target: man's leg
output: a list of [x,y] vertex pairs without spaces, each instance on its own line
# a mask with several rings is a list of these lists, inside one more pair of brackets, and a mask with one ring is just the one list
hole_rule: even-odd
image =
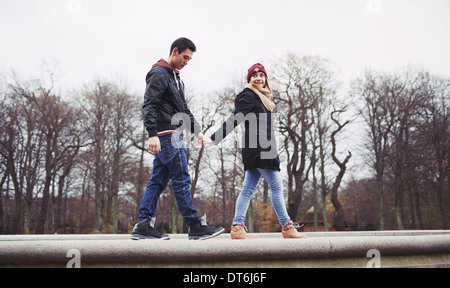
[[174,135],[172,137],[172,149],[176,149],[177,151],[173,153],[173,158],[166,164],[169,171],[170,178],[172,182],[175,196],[179,210],[184,219],[185,223],[189,226],[196,220],[200,221],[200,218],[196,209],[193,204],[190,188],[191,186],[191,179],[188,171],[187,156],[187,151],[181,135]]
[[169,172],[159,159],[159,157],[155,157],[153,164],[153,169],[152,176],[149,182],[140,205],[138,221],[144,220],[144,219],[152,217],[156,211],[157,204],[161,194],[167,186],[169,179]]
[[140,205],[138,222],[134,227],[132,232],[131,239],[135,240],[144,239],[155,239],[168,240],[169,236],[161,233],[151,226],[150,221],[156,211],[157,204],[161,194],[166,187],[169,180],[169,171],[165,166],[162,160],[165,159],[170,158],[170,149],[164,146],[161,146],[161,152],[155,155],[155,158],[153,162],[153,169],[152,176],[147,187]]

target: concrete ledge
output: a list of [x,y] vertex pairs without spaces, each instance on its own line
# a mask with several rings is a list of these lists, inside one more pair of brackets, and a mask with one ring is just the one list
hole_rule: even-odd
[[152,240],[131,241],[128,235],[6,235],[0,236],[0,267],[65,267],[77,260],[81,267],[251,267],[365,267],[369,264],[379,264],[383,267],[450,267],[450,231],[377,231],[373,232],[310,232],[307,239],[283,239],[280,233],[260,233],[250,234],[251,240],[231,240],[228,233],[213,239],[202,241],[189,241],[186,234],[170,235],[171,241]]

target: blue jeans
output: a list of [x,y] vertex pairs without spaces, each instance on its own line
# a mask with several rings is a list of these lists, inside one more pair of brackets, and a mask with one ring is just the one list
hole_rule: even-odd
[[159,137],[161,145],[161,151],[155,155],[153,166],[152,176],[147,187],[140,206],[138,221],[153,217],[156,210],[157,204],[161,194],[164,191],[170,179],[172,182],[175,196],[179,210],[184,219],[185,223],[189,226],[195,220],[200,220],[196,209],[193,204],[190,188],[191,180],[188,170],[187,157],[187,150],[181,134],[170,134]]
[[280,172],[276,170],[254,168],[246,171],[242,190],[237,199],[235,211],[235,217],[233,220],[233,225],[239,225],[245,222],[245,218],[251,198],[256,188],[261,176],[267,181],[271,189],[272,195],[272,205],[277,215],[279,222],[282,226],[286,226],[289,222],[291,220],[287,212],[284,199]]

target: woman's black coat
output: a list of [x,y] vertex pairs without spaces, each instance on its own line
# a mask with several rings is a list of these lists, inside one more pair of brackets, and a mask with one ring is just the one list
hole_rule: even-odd
[[218,145],[233,129],[243,121],[245,121],[245,130],[242,141],[242,156],[245,170],[256,168],[270,169],[280,171],[280,162],[277,151],[275,135],[273,129],[272,113],[266,109],[258,95],[249,88],[245,88],[235,99],[235,110],[222,125],[210,138]]

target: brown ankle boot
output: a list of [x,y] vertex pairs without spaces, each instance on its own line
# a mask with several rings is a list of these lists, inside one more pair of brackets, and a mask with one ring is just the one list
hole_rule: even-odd
[[247,235],[245,231],[247,230],[244,223],[240,224],[242,225],[236,226],[231,226],[231,230],[230,235],[231,235],[231,239],[250,239]]
[[293,221],[290,221],[286,226],[282,227],[282,232],[283,238],[307,238],[307,236],[303,234],[298,233],[298,232],[295,227],[300,225],[297,223],[293,223]]

